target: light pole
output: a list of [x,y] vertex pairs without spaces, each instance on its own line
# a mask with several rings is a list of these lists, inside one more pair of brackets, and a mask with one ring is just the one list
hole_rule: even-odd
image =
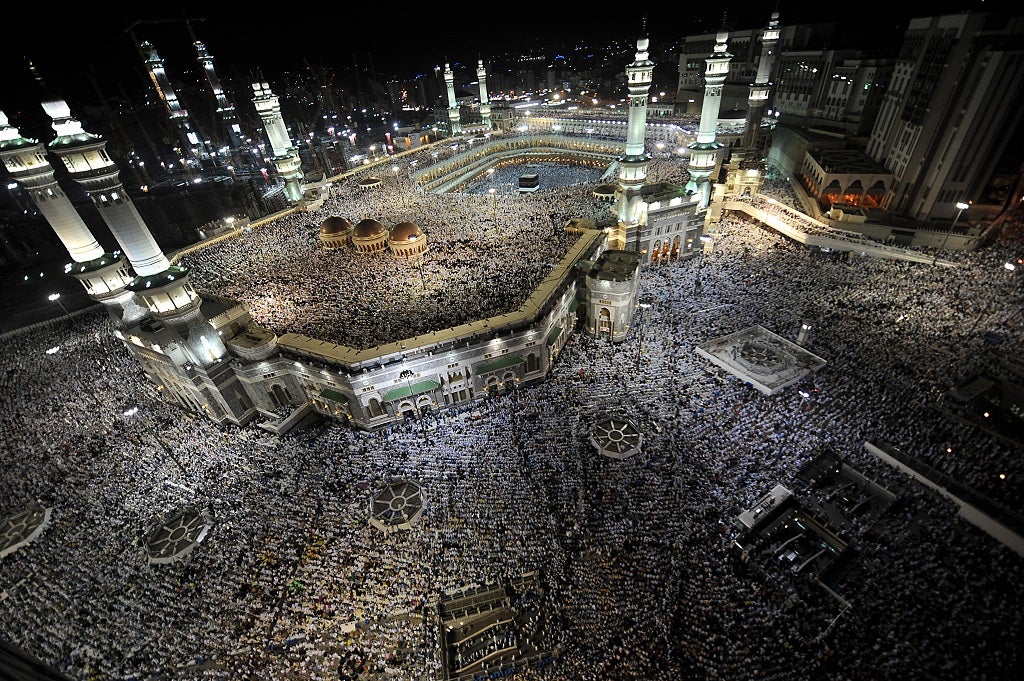
[[639,303],[638,322],[638,334],[639,332],[637,355],[635,364],[637,369],[639,369],[642,351],[644,336],[644,311],[651,307],[651,305],[647,303]]
[[[958,211],[952,223],[943,240],[939,250],[944,251],[949,237],[962,214],[964,210],[968,209],[970,206],[970,202],[965,203],[963,202],[957,202],[955,205]],[[937,252],[933,260],[933,265],[937,260]]]
[[[140,416],[138,421],[142,428],[160,447],[168,457],[175,465],[183,477],[187,477],[187,472],[177,456],[167,445],[153,429],[148,417],[144,416]],[[138,405],[133,407],[123,412],[122,415],[127,418],[135,416],[139,411]]]
[[496,190],[492,187],[488,190],[491,198],[492,208],[492,223],[496,223],[496,200],[495,198]]
[[800,411],[803,411],[803,406],[806,401],[811,395],[807,392],[799,389],[798,393],[801,397],[799,408]]
[[55,302],[59,305],[65,316],[69,316],[69,312],[60,300],[60,293],[53,293],[48,296],[48,301]]
[[426,289],[422,271],[422,265],[423,253],[419,253],[416,260],[421,286],[421,290],[425,293]]

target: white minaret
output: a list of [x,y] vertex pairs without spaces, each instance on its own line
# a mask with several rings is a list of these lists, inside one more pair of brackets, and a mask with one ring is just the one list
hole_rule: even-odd
[[634,61],[625,67],[629,101],[627,132],[624,154],[619,157],[619,175],[616,196],[616,211],[618,223],[609,240],[609,249],[624,249],[632,233],[638,232],[643,218],[644,205],[641,199],[641,193],[650,156],[645,150],[645,137],[648,95],[652,83],[654,63],[648,58],[648,42],[645,26],[638,41]]
[[717,165],[719,152],[723,145],[715,140],[723,86],[727,76],[732,55],[727,51],[728,32],[723,28],[717,35],[712,55],[706,59],[705,89],[698,134],[694,143],[687,147],[690,153],[689,170],[692,185],[700,194],[700,209],[707,208],[711,194],[709,178]]
[[220,116],[229,137],[233,149],[237,149],[241,146],[243,136],[235,107],[225,93],[213,65],[213,57],[208,53],[205,45],[201,41],[195,40],[193,44],[197,53],[197,59],[205,75],[208,87],[216,102],[217,106],[216,112]]
[[167,75],[163,61],[159,56],[154,46],[148,41],[144,41],[139,47],[144,56],[144,62],[155,89],[164,105],[170,121],[181,137],[181,152],[184,157],[190,159],[205,159],[210,156],[204,140],[192,127],[188,112],[182,105]]
[[450,135],[454,136],[461,134],[460,109],[455,95],[454,84],[454,75],[449,63],[446,62],[445,66],[444,77],[447,86],[448,108],[448,112],[450,127]]
[[779,24],[779,12],[772,12],[768,25],[762,35],[762,49],[755,81],[750,86],[748,97],[748,109],[743,138],[741,146],[753,154],[757,146],[761,120],[769,97],[770,87],[770,80],[775,54],[774,49],[780,37]]
[[273,162],[278,173],[284,182],[284,194],[293,205],[302,199],[301,177],[301,161],[297,150],[291,142],[284,124],[278,97],[273,94],[267,82],[259,82],[252,85],[254,93],[253,102],[262,121],[273,152]]
[[22,137],[18,129],[10,125],[7,116],[0,110],[0,160],[13,177],[27,192],[35,205],[66,248],[73,261],[64,267],[66,272],[80,281],[92,299],[105,305],[113,319],[129,324],[144,317],[147,312],[134,302],[134,294],[126,289],[133,278],[127,262],[120,252],[105,252],[56,180],[54,170],[47,159],[45,146],[36,140]]
[[482,59],[479,59],[477,67],[477,75],[479,88],[480,108],[484,126],[490,130],[490,122],[491,108],[489,103],[486,79],[486,70]]
[[202,300],[190,283],[187,269],[171,265],[154,238],[119,179],[119,169],[105,152],[106,141],[102,137],[84,131],[80,122],[71,117],[69,106],[63,100],[53,99],[43,102],[43,108],[53,121],[52,126],[58,136],[47,146],[51,152],[62,160],[71,178],[83,188],[130,262],[136,275],[127,287],[153,319],[174,331],[163,350],[177,366],[197,365],[206,368],[218,362],[227,354],[226,347],[218,334],[203,316],[200,308]]

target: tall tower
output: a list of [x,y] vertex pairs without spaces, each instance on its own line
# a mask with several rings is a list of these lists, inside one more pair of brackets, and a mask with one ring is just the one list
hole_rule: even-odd
[[1018,129],[1024,117],[1024,62],[1021,58],[1021,46],[1024,41],[1024,20],[1018,12],[974,12],[912,18],[907,26],[892,79],[886,90],[865,152],[892,172],[895,182],[881,203],[890,213],[919,221],[953,221],[958,212],[957,204],[977,199],[985,194],[1000,159],[1015,137],[1008,132]]
[[641,192],[647,173],[647,167],[650,157],[645,150],[645,138],[648,95],[652,83],[654,63],[647,57],[649,41],[644,27],[638,40],[635,60],[625,68],[629,101],[627,132],[624,154],[619,157],[619,178],[616,197],[617,226],[609,238],[609,248],[623,250],[633,234],[638,234],[641,222],[644,218]]
[[[134,294],[127,288],[132,278],[127,262],[120,252],[105,252],[55,179],[55,171],[47,159],[45,146],[36,140],[23,137],[17,128],[10,126],[7,116],[0,110],[0,160],[13,177],[27,192],[38,209],[66,248],[73,261],[64,267],[66,272],[80,281],[92,299],[105,305],[111,317],[123,323],[130,323],[145,316],[146,311],[134,302]],[[74,126],[69,122],[60,129],[54,126],[58,133],[71,133]],[[88,136],[79,127],[77,133],[83,140]]]
[[447,89],[448,105],[448,112],[450,127],[450,135],[454,136],[461,134],[460,109],[455,95],[454,84],[454,75],[450,66],[450,63],[446,62],[445,66],[444,77]]
[[181,103],[168,78],[164,65],[155,48],[149,41],[145,41],[138,46],[144,57],[144,62],[151,80],[180,139],[180,152],[185,160],[196,162],[210,158],[204,141],[197,131],[193,130],[187,110],[182,107]]
[[302,199],[301,177],[301,161],[297,150],[290,140],[282,116],[278,97],[273,94],[267,81],[252,84],[254,95],[253,102],[262,121],[274,155],[272,159],[279,176],[284,180],[284,194],[293,205]]
[[173,331],[163,350],[179,367],[190,366],[207,367],[217,363],[227,354],[222,340],[202,315],[200,308],[202,300],[190,284],[187,268],[171,266],[118,178],[119,169],[105,152],[106,141],[99,136],[84,131],[79,121],[71,117],[69,107],[62,99],[43,101],[43,109],[52,120],[57,136],[48,146],[51,152],[62,160],[73,181],[81,185],[127,257],[136,275],[126,288],[135,294],[137,302],[146,308],[150,317]]
[[700,209],[706,209],[711,196],[710,177],[718,161],[719,150],[724,146],[716,140],[716,132],[721,100],[723,85],[729,71],[729,63],[732,56],[727,50],[728,34],[724,27],[716,36],[716,44],[710,57],[706,58],[705,90],[698,133],[695,142],[688,147],[690,158],[688,170],[694,187],[700,194]]
[[235,107],[225,94],[213,65],[213,57],[208,53],[205,44],[195,39],[193,43],[197,53],[197,59],[204,72],[209,89],[217,104],[216,113],[220,116],[229,139],[232,150],[236,150],[240,148],[243,136]]
[[750,86],[748,97],[748,109],[741,147],[747,150],[748,158],[759,155],[757,151],[760,125],[769,96],[770,86],[770,80],[775,54],[774,49],[779,40],[780,32],[778,27],[779,12],[772,12],[768,25],[762,35],[762,49],[755,81]]
[[477,75],[479,88],[480,106],[480,110],[482,117],[484,126],[490,130],[490,122],[491,108],[489,103],[486,79],[486,71],[482,59],[479,59],[477,67]]

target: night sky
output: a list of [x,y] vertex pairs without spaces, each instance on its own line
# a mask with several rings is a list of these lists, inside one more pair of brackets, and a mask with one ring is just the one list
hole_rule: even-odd
[[[428,5],[386,7],[364,2],[362,9],[326,3],[278,3],[270,13],[260,4],[194,2],[160,3],[80,3],[67,10],[51,3],[22,2],[4,9],[0,50],[5,75],[0,85],[0,108],[13,118],[20,106],[38,106],[39,96],[26,64],[31,59],[50,92],[61,96],[74,106],[79,100],[95,100],[97,89],[109,95],[139,89],[145,82],[142,60],[127,29],[131,28],[137,39],[152,41],[170,73],[196,64],[190,31],[205,44],[222,79],[237,76],[248,82],[255,73],[272,82],[276,73],[305,69],[306,62],[320,69],[347,70],[356,64],[382,81],[428,73],[446,61],[471,63],[509,49],[524,51],[532,47],[569,48],[580,40],[597,46],[624,39],[634,44],[644,25],[652,42],[675,41],[688,34],[715,32],[724,25],[735,30],[763,27],[776,7],[782,24],[836,20],[852,34],[867,38],[901,33],[909,17],[921,15],[903,3],[868,2],[852,7],[815,4],[790,0],[755,4],[655,3],[613,22],[605,12],[578,6],[544,16],[512,6],[495,18],[492,10],[470,12],[465,9],[431,11]],[[929,14],[951,13],[970,7],[996,8],[992,1],[929,2]],[[851,16],[835,17],[836,9],[851,9]]]

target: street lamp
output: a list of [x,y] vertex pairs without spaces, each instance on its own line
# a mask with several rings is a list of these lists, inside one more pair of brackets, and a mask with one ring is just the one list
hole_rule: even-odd
[[801,397],[801,401],[799,407],[802,412],[803,406],[806,401],[811,395],[807,392],[799,389],[798,393]]
[[[168,447],[166,443],[154,430],[148,417],[140,415],[138,422],[142,428],[159,446],[180,472],[183,478],[187,477],[187,472],[177,455]],[[121,415],[129,419],[139,413],[139,406],[134,406],[123,412]],[[182,485],[176,485],[180,487],[185,487]]]
[[422,269],[422,265],[423,253],[419,253],[416,260],[421,285],[421,289],[424,293],[426,292]]
[[639,303],[638,322],[639,339],[636,360],[636,368],[639,368],[642,352],[644,336],[644,311],[651,307],[651,305],[647,303]]
[[[962,214],[964,210],[968,209],[970,206],[970,202],[965,203],[963,202],[957,202],[955,205],[958,211],[952,223],[943,240],[939,250],[944,251],[949,237]],[[933,265],[937,260],[937,252],[933,260]]]
[[48,296],[48,301],[55,302],[59,305],[65,316],[69,316],[69,312],[60,300],[60,293],[53,293]]
[[496,201],[495,196],[496,190],[492,186],[488,191],[491,197],[492,209],[492,222],[496,222]]

